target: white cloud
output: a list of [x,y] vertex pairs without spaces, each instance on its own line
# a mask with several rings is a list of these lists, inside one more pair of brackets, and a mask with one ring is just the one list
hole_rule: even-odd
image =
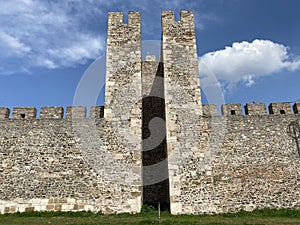
[[[144,35],[148,31],[149,36],[154,35],[160,39],[160,11],[165,10],[175,10],[177,15],[180,9],[199,9],[199,3],[191,0],[186,1],[176,0],[161,1],[157,0],[150,1],[146,0],[135,1],[127,0],[88,0],[84,1],[66,0],[49,0],[45,1],[29,0],[0,0],[0,74],[11,74],[19,72],[30,71],[35,67],[39,67],[52,69],[66,67],[75,67],[80,64],[84,64],[89,60],[95,59],[105,52],[107,16],[107,11],[122,11],[126,14],[129,11],[142,11],[144,16],[142,21],[147,29],[142,30]],[[201,13],[197,19],[196,26],[203,30],[202,21],[206,14]],[[153,23],[154,13],[157,18],[157,23]]]
[[0,14],[0,46],[1,50],[0,55],[0,74],[10,74],[18,72],[30,71],[31,68],[36,67],[56,68],[74,66],[85,63],[88,59],[94,59],[104,52],[105,41],[104,40],[105,33],[101,34],[96,28],[94,22],[104,16],[101,10],[100,4],[107,5],[104,1],[91,0],[82,2],[70,0],[60,1],[56,0],[46,1],[22,0],[12,0],[8,1],[1,1]]
[[13,37],[5,33],[0,31],[0,44],[2,52],[2,54],[4,53],[8,55],[9,54],[16,54],[17,56],[21,56],[25,54],[26,53],[30,52],[31,49],[23,43],[21,43],[18,39],[18,38]]
[[58,64],[57,66],[51,65],[50,64],[50,69],[52,66],[56,67],[59,66],[59,62],[63,66],[69,67],[73,65],[74,62],[79,62],[77,63],[83,64],[89,59],[93,58],[97,55],[97,51],[102,50],[103,50],[102,41],[101,43],[100,38],[95,38],[90,36],[84,35],[80,35],[78,38],[79,41],[71,44],[67,47],[58,49],[48,49],[47,53],[48,53],[49,58],[50,58],[57,61],[56,64]]
[[275,43],[269,40],[255,40],[250,43],[246,41],[233,43],[231,46],[224,49],[208,53],[199,58],[200,75],[202,78],[202,85],[214,85],[213,79],[211,79],[213,75],[226,86],[231,87],[235,85],[239,82],[243,82],[247,87],[251,86],[255,83],[255,79],[262,76],[266,76],[285,70],[294,71],[300,68],[300,57],[294,56],[288,53],[289,48],[281,44]]

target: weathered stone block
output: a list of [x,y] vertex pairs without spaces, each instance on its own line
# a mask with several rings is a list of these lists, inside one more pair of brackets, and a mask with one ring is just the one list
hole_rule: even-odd
[[36,117],[37,111],[35,107],[14,107],[12,115],[13,120],[14,119],[35,119]]
[[48,211],[54,210],[54,205],[47,205],[46,208],[47,212]]
[[54,210],[57,211],[61,211],[62,209],[62,205],[58,204],[60,205],[55,205]]
[[16,213],[17,211],[17,207],[15,206],[11,206],[10,209],[11,214],[12,213]]
[[10,207],[4,207],[4,213],[10,213]]
[[34,212],[35,208],[36,207],[26,207],[25,210],[25,212]]
[[65,198],[61,198],[60,200],[59,198],[59,203],[67,203],[67,199]]
[[86,118],[86,107],[82,106],[68,106],[66,112],[66,118],[69,119],[81,119]]
[[90,118],[94,118],[95,119],[99,118],[103,118],[104,114],[104,106],[91,106],[90,109]]
[[248,115],[265,115],[266,113],[266,107],[265,103],[247,103],[245,106],[245,114]]
[[78,204],[74,204],[73,209],[74,210],[78,210],[79,208]]
[[154,55],[146,55],[145,61],[151,62],[155,62],[156,60],[156,56]]
[[0,107],[0,119],[4,119],[9,118],[10,110],[10,109],[4,107]]
[[221,108],[222,114],[227,116],[230,115],[243,115],[242,110],[241,104],[239,103],[237,104],[222,104]]
[[268,107],[270,115],[271,114],[277,115],[284,114],[290,115],[291,113],[291,107],[289,102],[282,102],[280,103],[271,103]]
[[41,110],[40,115],[40,119],[62,119],[63,117],[64,111],[63,107],[42,107]]
[[293,110],[294,114],[300,114],[300,102],[298,102],[293,105]]
[[204,104],[203,106],[202,104],[203,116],[218,116],[217,105],[213,104]]

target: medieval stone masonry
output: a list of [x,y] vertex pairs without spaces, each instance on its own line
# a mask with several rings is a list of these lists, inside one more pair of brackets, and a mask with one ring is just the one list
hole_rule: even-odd
[[141,43],[141,15],[137,12],[129,12],[127,24],[123,20],[123,13],[117,12],[109,13],[106,60],[106,79],[105,106],[93,106],[88,111],[84,106],[56,107],[42,107],[39,112],[33,107],[16,107],[11,111],[4,107],[0,108],[0,213],[8,213],[38,211],[79,211],[84,210],[109,214],[126,212],[133,213],[139,212],[143,204],[157,205],[159,201],[162,207],[169,209],[174,214],[193,214],[233,212],[266,208],[300,208],[300,103],[271,103],[268,107],[263,103],[247,103],[242,110],[241,104],[225,104],[221,106],[222,115],[218,114],[217,106],[212,104],[206,105],[201,104],[200,85],[193,13],[189,11],[181,11],[180,21],[175,21],[173,11],[163,11],[162,16],[162,38],[160,59],[149,55],[143,62]]

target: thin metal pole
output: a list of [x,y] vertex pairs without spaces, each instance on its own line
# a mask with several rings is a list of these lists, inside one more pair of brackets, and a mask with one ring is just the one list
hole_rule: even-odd
[[160,206],[160,202],[158,202],[158,221],[159,225],[161,221]]

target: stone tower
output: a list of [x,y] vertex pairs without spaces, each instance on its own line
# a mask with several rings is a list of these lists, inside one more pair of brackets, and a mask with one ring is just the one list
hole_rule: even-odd
[[[108,30],[107,41],[106,64],[106,79],[105,102],[105,109],[104,116],[106,120],[113,121],[121,120],[122,114],[124,117],[124,108],[129,109],[128,105],[132,106],[136,104],[136,100],[142,98],[141,91],[141,44],[140,13],[136,12],[130,12],[128,16],[128,24],[123,23],[123,13],[119,12],[113,12],[108,14]],[[120,91],[124,91],[126,95],[120,95]],[[133,118],[138,120],[138,118]],[[140,112],[136,114],[142,113]]]
[[[180,207],[176,201],[176,195],[178,191],[176,185],[175,171],[180,159],[179,150],[185,149],[186,153],[191,148],[198,146],[197,139],[199,135],[200,126],[199,122],[202,113],[196,44],[193,13],[189,11],[181,11],[180,21],[175,21],[173,11],[163,11],[162,16],[162,37],[160,62],[156,61],[154,57],[147,56],[146,61],[142,61],[141,54],[140,23],[140,14],[132,12],[128,14],[128,24],[123,24],[123,13],[109,13],[109,20],[107,50],[107,68],[105,106],[105,112],[104,116],[108,121],[119,122],[124,125],[126,121],[130,121],[127,125],[142,142],[143,158],[142,178],[143,182],[143,204],[155,204],[159,202],[165,207],[169,208],[176,213]],[[151,128],[149,123],[153,123]]]
[[194,28],[194,19],[192,11],[181,11],[180,16],[180,21],[174,21],[174,12],[166,11],[162,13],[162,55],[164,67],[164,83],[166,122],[168,158],[170,198],[170,208],[172,213],[176,213],[181,212],[180,193],[180,187],[178,186],[179,178],[178,173],[179,165],[184,166],[185,162],[185,158],[184,154],[187,155],[194,149],[200,147],[199,140],[200,132],[201,128],[200,123],[200,119],[202,112],[199,75],[195,33]]
[[[141,43],[140,12],[130,12],[128,15],[128,23],[124,23],[124,15],[120,12],[109,12],[108,17],[107,52],[106,53],[106,82],[104,116],[106,123],[106,130],[105,135],[107,146],[105,146],[115,159],[117,164],[122,163],[123,168],[115,168],[116,178],[121,176],[122,182],[124,186],[131,187],[131,200],[129,200],[134,208],[139,210],[141,205],[141,188],[142,184],[141,173],[141,165],[142,161],[141,157],[142,147],[141,143],[142,109],[141,60]],[[133,187],[140,189],[133,191]],[[123,188],[124,193],[127,191]]]

